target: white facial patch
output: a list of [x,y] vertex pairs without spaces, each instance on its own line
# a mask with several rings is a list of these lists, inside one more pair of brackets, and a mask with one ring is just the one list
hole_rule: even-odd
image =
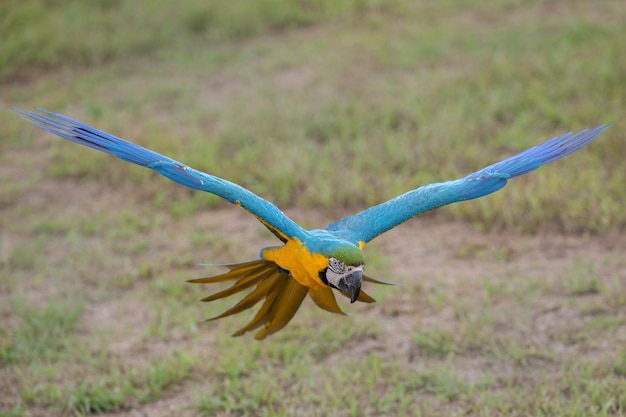
[[326,278],[329,283],[334,286],[337,287],[340,280],[347,276],[352,274],[356,271],[363,271],[363,265],[355,266],[348,266],[339,260],[335,258],[330,258],[328,266],[326,273]]

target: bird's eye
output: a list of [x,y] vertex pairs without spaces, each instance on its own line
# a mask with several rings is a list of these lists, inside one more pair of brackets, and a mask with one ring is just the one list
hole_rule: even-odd
[[346,267],[344,263],[340,261],[335,258],[330,258],[329,261],[328,269],[332,272],[336,274],[344,274],[346,269]]

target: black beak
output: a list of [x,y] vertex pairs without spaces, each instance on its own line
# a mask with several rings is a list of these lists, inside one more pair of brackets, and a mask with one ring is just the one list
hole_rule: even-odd
[[351,295],[351,303],[354,303],[358,298],[361,290],[362,278],[363,272],[357,270],[351,274],[346,276],[339,280],[337,284],[337,288],[342,291],[347,292]]

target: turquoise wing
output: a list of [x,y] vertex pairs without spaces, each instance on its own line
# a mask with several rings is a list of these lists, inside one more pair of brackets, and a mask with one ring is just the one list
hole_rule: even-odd
[[238,185],[215,176],[194,169],[173,159],[67,117],[40,109],[43,114],[32,112],[17,111],[28,121],[67,140],[116,156],[121,159],[138,165],[153,169],[171,180],[193,189],[205,191],[219,196],[234,204],[240,206],[253,214],[279,238],[284,241],[294,237],[302,241],[306,238],[307,232],[278,209],[275,205]]
[[426,185],[408,192],[388,201],[365,210],[355,215],[347,217],[329,225],[327,229],[337,236],[357,244],[361,242],[367,243],[375,237],[424,212],[459,201],[474,199],[494,192],[504,187],[509,179],[531,172],[541,166],[562,158],[578,150],[596,138],[607,129],[609,125],[602,125],[590,130],[584,130],[575,134],[570,133],[554,138],[507,159],[484,168],[461,179]]

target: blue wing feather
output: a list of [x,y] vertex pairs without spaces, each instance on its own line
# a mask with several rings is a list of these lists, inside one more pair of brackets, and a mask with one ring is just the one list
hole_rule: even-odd
[[[533,171],[539,167],[569,155],[592,141],[607,129],[608,125],[602,125],[590,130],[585,130],[575,134],[570,133],[557,137],[505,160],[494,164],[473,173],[462,179],[427,185],[408,192],[393,199],[331,224],[327,228],[332,234],[355,244],[368,241],[403,222],[424,212],[452,203],[477,198],[494,192],[505,186],[509,179]],[[40,109],[44,114],[18,111],[28,121],[48,131],[73,142],[116,156],[126,161],[152,169],[176,182],[191,188],[215,194],[251,212],[283,240],[281,235],[303,241],[308,237],[308,233],[285,215],[273,204],[240,186],[215,176],[198,171],[168,157],[67,117]]]
[[590,130],[584,130],[575,134],[570,133],[554,138],[514,156],[475,172],[461,179],[427,185],[408,192],[381,204],[369,208],[355,215],[347,217],[329,225],[327,229],[337,236],[355,243],[366,242],[419,214],[452,203],[477,198],[494,192],[504,187],[509,179],[531,172],[541,166],[558,160],[578,150],[593,140],[607,129],[609,125],[602,125]]
[[200,190],[215,194],[234,204],[239,205],[256,216],[266,225],[277,230],[284,236],[297,238],[303,242],[308,233],[289,218],[273,204],[240,186],[215,176],[196,170],[168,157],[72,119],[59,114],[52,113],[42,109],[37,109],[45,114],[15,110],[28,121],[56,135],[73,142],[116,156],[121,159],[135,164],[153,169],[171,180],[193,189]]

